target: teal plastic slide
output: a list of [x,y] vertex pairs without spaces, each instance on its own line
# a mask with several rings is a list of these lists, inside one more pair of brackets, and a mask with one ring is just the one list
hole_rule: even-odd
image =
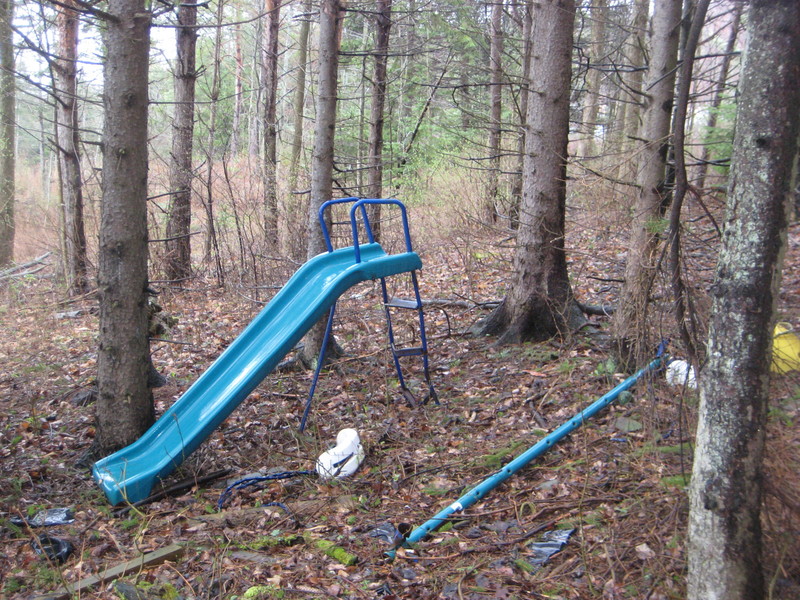
[[92,474],[112,504],[134,503],[144,499],[149,495],[155,482],[169,474],[212,433],[273,369],[319,319],[323,317],[345,291],[360,282],[391,276],[421,268],[421,260],[416,253],[409,251],[388,256],[377,242],[336,250],[316,256],[303,265],[247,327],[207,370],[160,418],[140,439],[127,447],[95,463]]

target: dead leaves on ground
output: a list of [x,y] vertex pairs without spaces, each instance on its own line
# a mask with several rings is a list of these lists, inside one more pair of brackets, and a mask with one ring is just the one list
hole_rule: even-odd
[[[357,428],[368,453],[359,471],[351,480],[324,482],[305,476],[235,493],[221,514],[214,509],[223,485],[197,488],[115,518],[84,470],[74,466],[93,438],[91,401],[73,391],[90,388],[94,376],[96,318],[87,310],[72,319],[55,319],[53,304],[7,305],[3,321],[0,448],[4,476],[0,482],[0,507],[4,518],[56,506],[72,506],[76,520],[49,533],[71,540],[77,551],[63,566],[44,563],[30,547],[34,532],[7,526],[0,551],[3,596],[28,597],[73,582],[145,553],[179,542],[190,549],[183,557],[126,577],[146,598],[173,592],[183,598],[277,597],[278,589],[287,597],[492,599],[529,598],[681,598],[684,594],[686,496],[683,490],[691,467],[692,397],[682,399],[657,380],[640,383],[627,404],[614,405],[412,550],[400,549],[394,562],[385,561],[386,544],[369,533],[383,523],[419,525],[608,390],[621,378],[597,368],[608,360],[604,346],[580,334],[570,341],[497,348],[491,342],[458,336],[483,312],[464,304],[434,307],[427,313],[434,379],[442,405],[411,406],[400,397],[387,346],[377,287],[365,283],[346,295],[339,307],[335,331],[349,355],[322,374],[309,429],[302,435],[296,431],[310,380],[308,372],[272,374],[187,462],[176,478],[230,468],[240,477],[259,472],[312,469],[317,455],[332,445],[340,428]],[[208,291],[161,297],[163,308],[179,322],[165,337],[183,343],[155,342],[155,362],[171,383],[156,392],[160,412],[189,386],[262,307],[237,296]],[[421,276],[426,296],[495,300],[502,271],[458,276],[465,255],[441,245]],[[569,543],[544,566],[532,566],[532,547],[542,526],[575,529]],[[784,579],[798,575],[797,549],[784,544],[779,557]],[[776,394],[788,401],[797,393],[797,380],[784,379]],[[583,297],[602,304],[606,292],[577,283]],[[110,598],[110,582],[83,593],[81,598]],[[793,493],[772,511],[790,520]],[[798,411],[786,404],[777,419],[796,420]],[[421,370],[411,362],[410,382],[421,386]],[[603,273],[603,266],[590,261],[586,272]],[[355,564],[344,564],[335,557],[357,556]],[[482,269],[491,269],[491,261],[481,254]],[[278,501],[292,512],[269,505]]]

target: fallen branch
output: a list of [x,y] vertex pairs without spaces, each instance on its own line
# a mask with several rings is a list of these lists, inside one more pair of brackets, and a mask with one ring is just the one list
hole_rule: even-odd
[[[0,279],[5,279],[14,276],[22,276],[30,273],[23,273],[19,274],[16,272],[38,265],[42,265],[44,260],[51,255],[51,251],[46,253],[28,262],[8,268],[0,272]],[[42,269],[37,269],[35,272]]]
[[182,544],[173,544],[164,548],[143,554],[138,557],[107,569],[101,573],[83,579],[74,584],[68,584],[51,593],[35,597],[34,600],[67,600],[73,596],[79,596],[90,588],[132,573],[137,573],[146,568],[158,565],[167,561],[173,561],[183,556],[186,549]]
[[[422,299],[422,307],[452,308],[461,308],[465,309],[480,308],[493,308],[500,304],[500,300],[492,300],[484,302],[480,302],[468,300],[462,300],[434,298],[430,299]],[[392,298],[389,302],[408,303],[415,306],[415,301],[398,298]]]
[[19,272],[17,273],[13,273],[0,277],[0,279],[8,279],[24,277],[30,275],[34,274],[44,269],[48,265],[42,265],[38,267],[29,271]]

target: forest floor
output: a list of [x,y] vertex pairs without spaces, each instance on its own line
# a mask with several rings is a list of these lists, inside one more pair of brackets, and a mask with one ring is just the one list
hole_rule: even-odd
[[[383,558],[388,545],[372,533],[381,525],[421,524],[625,378],[610,364],[604,317],[566,339],[499,347],[492,340],[463,335],[502,293],[511,248],[503,236],[456,219],[445,224],[411,206],[412,236],[425,265],[420,277],[424,299],[443,300],[426,308],[432,376],[441,404],[411,405],[400,396],[389,356],[378,286],[364,283],[346,293],[339,306],[335,333],[347,354],[322,374],[306,432],[297,429],[311,377],[305,372],[272,373],[166,484],[227,469],[229,474],[137,508],[114,512],[79,460],[91,444],[94,428],[90,391],[95,375],[98,321],[94,296],[66,303],[63,290],[44,276],[3,281],[0,332],[0,449],[2,472],[0,483],[0,598],[32,598],[139,558],[129,573],[84,588],[76,598],[439,598],[449,600],[531,598],[685,598],[687,485],[691,467],[697,398],[695,391],[667,386],[661,374],[641,380],[627,403],[615,403],[411,551],[401,549],[392,563]],[[169,383],[155,391],[159,414],[194,381],[262,307],[252,297],[266,292],[232,284],[224,291],[199,278],[186,292],[162,290],[158,303],[178,323],[153,346],[155,363]],[[764,525],[767,574],[772,598],[800,598],[800,432],[800,375],[774,376],[769,424]],[[623,267],[625,239],[585,223],[570,232],[570,266],[577,296],[587,304],[613,304]],[[309,469],[346,426],[359,430],[367,454],[354,476],[329,482],[307,475],[236,491],[219,512],[216,505],[226,484],[252,474]],[[791,226],[779,318],[800,329],[800,225]],[[686,253],[699,311],[714,268],[708,247],[699,242]],[[11,525],[11,517],[31,517],[44,508],[71,508],[74,523],[40,529]],[[72,543],[75,551],[61,564],[36,554],[35,541],[42,532]],[[533,545],[552,530],[573,530],[562,550],[540,565]],[[673,334],[671,316],[655,312],[654,338]],[[415,390],[421,387],[419,365],[406,358]],[[289,275],[275,267],[276,282]]]

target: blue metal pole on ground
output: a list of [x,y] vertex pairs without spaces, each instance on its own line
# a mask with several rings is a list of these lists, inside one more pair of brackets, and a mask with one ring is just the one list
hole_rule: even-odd
[[[659,357],[608,392],[509,463],[438,513],[432,518],[412,531],[404,541],[403,545],[409,545],[419,541],[445,523],[452,514],[462,511],[478,502],[490,491],[514,475],[531,461],[547,452],[558,442],[606,407],[617,398],[619,394],[633,386],[642,375],[657,369],[665,358]],[[393,560],[395,554],[395,548],[386,552],[386,556]]]

